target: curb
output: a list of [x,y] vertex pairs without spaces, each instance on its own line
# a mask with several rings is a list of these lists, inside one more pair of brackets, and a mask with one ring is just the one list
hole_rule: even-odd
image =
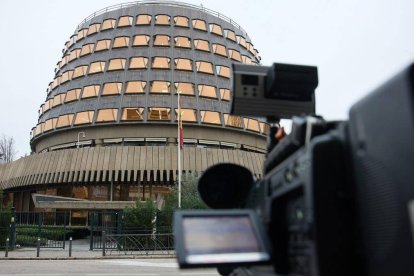
[[162,255],[144,256],[140,256],[134,255],[136,256],[107,256],[85,257],[6,257],[0,257],[0,261],[5,260],[89,260],[120,259],[158,259],[175,258],[175,255]]

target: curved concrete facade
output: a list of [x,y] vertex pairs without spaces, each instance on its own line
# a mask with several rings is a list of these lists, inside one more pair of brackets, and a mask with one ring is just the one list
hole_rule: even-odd
[[[257,177],[261,176],[261,167],[264,157],[267,125],[254,119],[229,115],[231,95],[231,62],[260,64],[260,57],[244,30],[232,20],[208,9],[175,2],[152,2],[131,3],[111,7],[98,12],[83,21],[65,45],[62,60],[57,64],[55,77],[47,89],[47,98],[40,108],[38,124],[32,130],[31,139],[32,155],[8,164],[0,165],[0,187],[12,193],[16,202],[20,199],[20,210],[33,209],[19,192],[46,194],[95,200],[88,186],[104,187],[113,185],[101,194],[104,200],[112,200],[114,195],[113,186],[119,186],[119,200],[129,201],[150,196],[156,198],[157,191],[152,187],[167,187],[175,183],[177,171],[177,140],[178,96],[179,92],[184,135],[182,155],[182,170],[186,173],[200,173],[210,166],[220,162],[230,162],[243,165],[251,169]],[[72,191],[58,192],[66,185],[71,185]],[[83,187],[90,192],[80,192],[78,187]],[[128,190],[131,185],[138,187],[133,191]],[[148,190],[139,194],[139,188]],[[160,188],[159,193],[166,192]]]

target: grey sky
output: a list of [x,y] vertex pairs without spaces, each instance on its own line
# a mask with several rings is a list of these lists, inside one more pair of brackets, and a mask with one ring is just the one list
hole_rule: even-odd
[[[412,29],[414,25],[414,0],[345,0],[341,1],[325,0],[303,1],[295,0],[260,0],[252,1],[230,0],[184,1],[196,5],[202,4],[206,7],[217,11],[233,19],[246,30],[262,57],[262,63],[267,66],[276,61],[280,62],[317,65],[319,72],[319,86],[316,93],[317,105],[317,112],[329,119],[345,119],[350,105],[414,59],[414,37]],[[31,128],[36,125],[38,116],[37,111],[41,103],[45,100],[47,84],[53,79],[54,66],[61,59],[63,46],[83,18],[104,7],[121,3],[119,0],[104,0],[94,1],[76,0],[66,1],[26,0],[2,0],[0,6],[0,33],[2,38],[0,45],[0,132],[15,137],[18,152],[18,157],[30,152],[29,135]]]

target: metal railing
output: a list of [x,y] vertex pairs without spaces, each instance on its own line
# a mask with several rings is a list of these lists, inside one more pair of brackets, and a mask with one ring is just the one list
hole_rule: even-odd
[[143,1],[136,1],[123,3],[110,6],[99,10],[91,14],[84,19],[76,28],[75,33],[87,22],[91,19],[102,14],[119,9],[124,8],[130,7],[138,5],[154,5],[161,4],[159,5],[178,7],[182,8],[183,7],[203,12],[217,17],[229,23],[241,31],[246,38],[250,39],[247,33],[240,25],[230,18],[216,11],[200,6],[174,1],[145,0]]

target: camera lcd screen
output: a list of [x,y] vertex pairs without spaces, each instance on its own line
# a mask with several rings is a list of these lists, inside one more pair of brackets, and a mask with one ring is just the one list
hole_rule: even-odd
[[209,215],[183,215],[181,219],[181,231],[184,255],[183,261],[188,265],[197,264],[211,264],[238,263],[254,263],[268,261],[270,256],[264,245],[264,241],[260,236],[260,232],[250,214],[217,214],[215,215],[210,213]]

